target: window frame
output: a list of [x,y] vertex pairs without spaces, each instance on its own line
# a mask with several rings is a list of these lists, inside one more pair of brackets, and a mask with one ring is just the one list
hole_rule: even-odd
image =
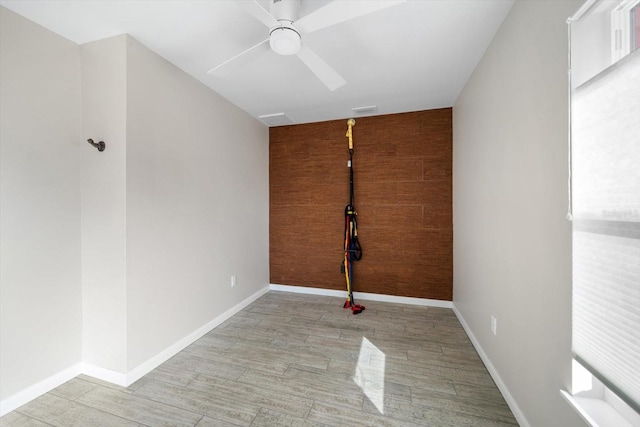
[[635,46],[635,16],[633,12],[640,6],[640,0],[623,0],[619,5],[612,10],[611,15],[611,44],[612,64],[623,58],[640,46]]
[[[561,390],[561,394],[574,408],[588,424],[595,427],[624,426],[640,426],[640,412],[638,412],[602,382],[586,368],[574,357],[572,361],[572,380],[571,393]],[[636,11],[640,10],[640,0],[618,0],[618,4],[605,0],[586,0],[582,7],[567,21],[568,25],[579,20],[584,16],[593,11],[605,12],[610,14],[609,18],[604,18],[610,22],[605,31],[610,37],[610,66],[624,58],[635,50],[640,49],[640,43],[636,43]],[[567,218],[573,221],[572,178],[572,125],[570,112],[569,145],[569,210]],[[571,41],[571,25],[569,25],[569,40],[570,46],[569,57],[570,79],[572,70]],[[570,108],[574,89],[570,80],[569,88]]]

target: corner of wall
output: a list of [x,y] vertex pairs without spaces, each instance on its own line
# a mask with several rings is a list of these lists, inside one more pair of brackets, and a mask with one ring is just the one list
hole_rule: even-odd
[[122,35],[81,45],[82,69],[82,132],[84,137],[105,142],[106,148],[102,153],[87,144],[83,144],[81,163],[82,214],[82,282],[83,314],[83,362],[103,369],[126,373],[126,201],[125,197],[126,167],[126,36]]

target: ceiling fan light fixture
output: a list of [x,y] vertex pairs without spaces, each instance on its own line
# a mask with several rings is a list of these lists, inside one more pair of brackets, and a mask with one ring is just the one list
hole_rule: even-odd
[[298,53],[301,47],[301,35],[290,25],[283,25],[273,29],[270,34],[270,45],[273,51],[282,55],[292,55]]

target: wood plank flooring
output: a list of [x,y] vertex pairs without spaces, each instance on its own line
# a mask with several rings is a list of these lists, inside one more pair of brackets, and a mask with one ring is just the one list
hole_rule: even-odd
[[83,426],[187,426],[191,427],[268,426],[443,426],[512,427],[517,423],[452,310],[366,301],[366,310],[356,317],[342,307],[344,299],[271,291],[129,387],[123,388],[82,375],[0,418],[0,426]]

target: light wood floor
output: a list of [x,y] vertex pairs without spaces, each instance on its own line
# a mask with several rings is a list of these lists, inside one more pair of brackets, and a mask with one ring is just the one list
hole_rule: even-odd
[[271,291],[128,388],[119,387],[84,376],[79,376],[0,419],[1,426],[194,426],[201,427],[224,426],[513,426],[517,423],[461,326],[451,310],[366,301],[366,310],[356,317],[342,307],[343,299]]

